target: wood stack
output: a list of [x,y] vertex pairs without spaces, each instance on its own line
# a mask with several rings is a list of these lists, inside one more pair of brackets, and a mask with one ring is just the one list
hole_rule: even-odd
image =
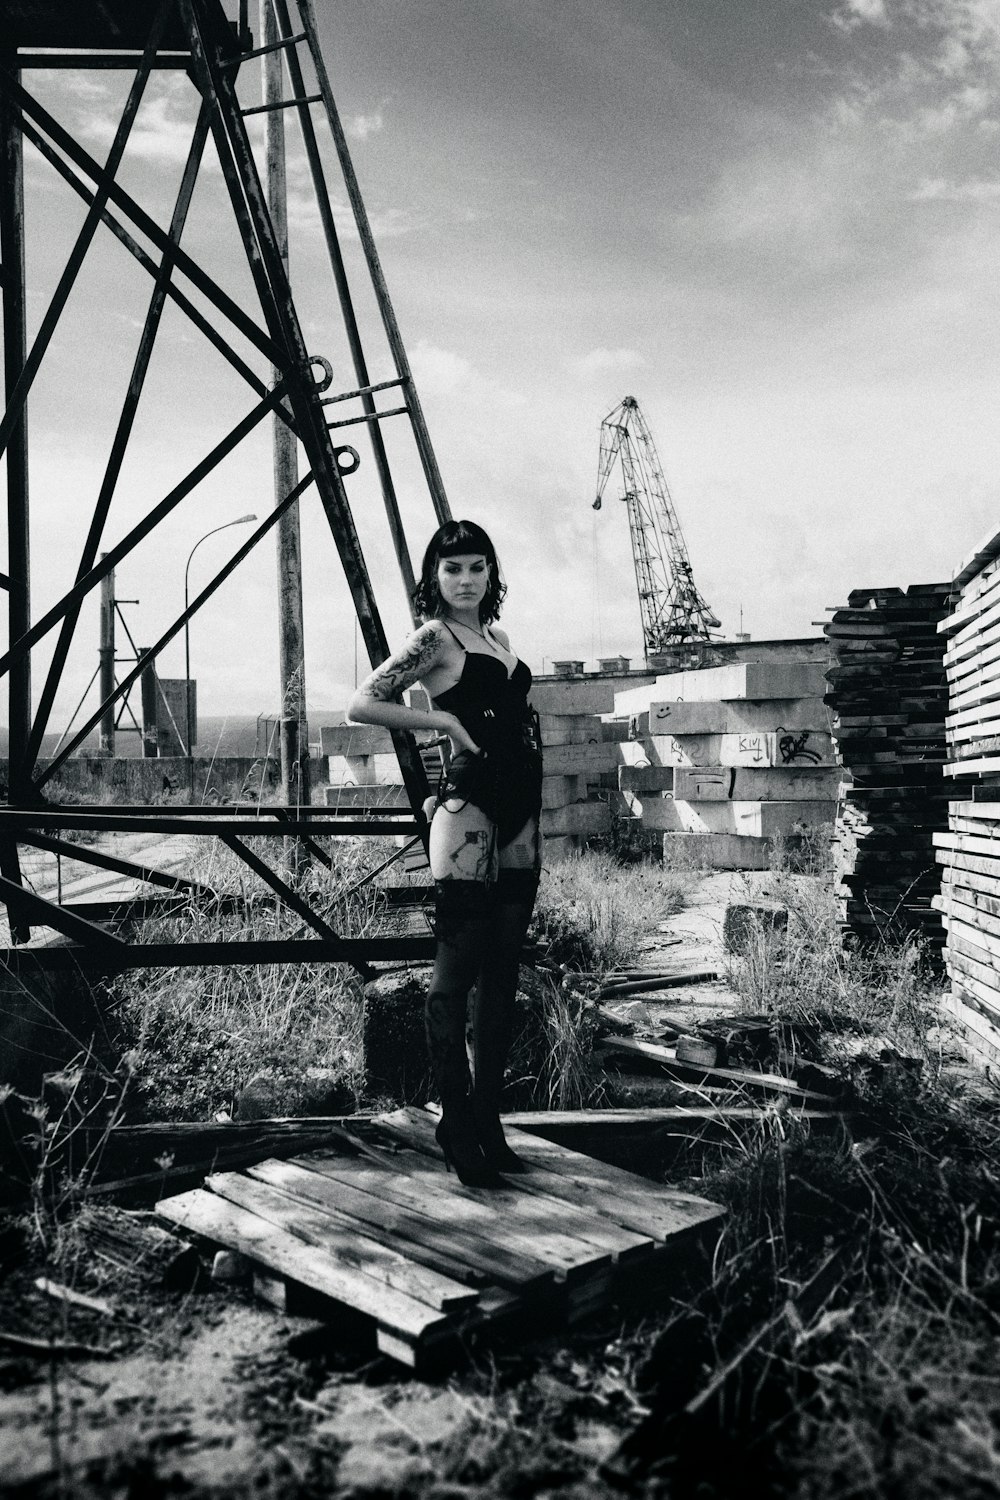
[[954,580],[954,609],[940,626],[949,691],[947,727],[948,757],[945,773],[952,797],[946,829],[934,837],[943,883],[937,902],[947,933],[946,962],[952,985],[947,1004],[976,1057],[994,1065],[1000,1061],[1000,558],[1000,536],[992,536],[960,567]]
[[834,733],[844,775],[844,804],[838,826],[844,919],[848,928],[866,939],[901,938],[916,931],[937,947],[945,941],[940,919],[932,903],[941,886],[933,849],[934,832],[946,826],[948,789],[944,777],[947,695],[942,640],[937,628],[948,612],[951,584],[852,590],[846,607],[837,607],[824,629],[834,651],[834,665],[826,675],[831,687],[825,701],[835,714]]

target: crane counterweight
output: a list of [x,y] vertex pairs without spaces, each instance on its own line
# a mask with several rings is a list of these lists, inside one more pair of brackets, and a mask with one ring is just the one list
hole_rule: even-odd
[[620,498],[627,505],[646,656],[684,642],[709,640],[720,624],[695,585],[690,560],[653,438],[635,398],[627,395],[602,422],[597,493],[592,509],[602,509],[603,494],[616,462],[620,462],[624,489]]

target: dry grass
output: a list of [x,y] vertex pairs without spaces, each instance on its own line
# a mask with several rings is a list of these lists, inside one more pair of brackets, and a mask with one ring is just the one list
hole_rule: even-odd
[[[326,1069],[354,1093],[361,1087],[361,991],[352,969],[332,964],[249,965],[131,971],[113,986],[112,1002],[130,1072],[130,1116],[144,1118],[208,1118],[231,1107],[248,1080],[257,1073],[300,1078],[308,1068]],[[199,873],[222,898],[240,897],[240,909],[233,913],[220,902],[191,901],[180,912],[142,924],[141,942],[174,941],[262,940],[301,934],[302,925],[297,915],[278,905],[259,881],[234,855],[218,850]],[[344,895],[392,851],[382,840],[330,840],[331,869],[313,861],[299,885],[310,905],[337,929],[360,937],[377,925],[385,902],[375,885],[363,885],[355,894]],[[276,839],[248,841],[264,861],[275,861]]]
[[572,856],[544,871],[532,928],[535,936],[550,942],[550,961],[581,970],[610,970],[634,961],[642,939],[655,931],[658,922],[682,909],[696,879],[690,872],[669,870],[657,864],[620,865],[608,854],[586,851]]

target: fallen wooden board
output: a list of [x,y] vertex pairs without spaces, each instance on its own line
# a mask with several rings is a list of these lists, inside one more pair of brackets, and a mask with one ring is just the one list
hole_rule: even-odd
[[616,982],[602,986],[600,994],[602,999],[653,992],[662,989],[674,988],[688,984],[711,982],[718,979],[719,975],[717,969],[705,968],[667,974],[659,974],[640,979],[630,979],[620,983]]
[[696,1074],[700,1079],[733,1084],[783,1093],[813,1105],[833,1103],[830,1096],[803,1089],[794,1080],[778,1075],[748,1070],[734,1069],[691,1063],[677,1059],[674,1049],[628,1037],[608,1037],[596,1043],[596,1050],[618,1053],[661,1065],[669,1072],[677,1071],[689,1075]]
[[376,1322],[379,1347],[413,1366],[420,1343],[436,1333],[444,1333],[449,1324],[444,1314],[354,1269],[345,1268],[331,1255],[211,1193],[198,1189],[157,1203],[157,1214],[181,1228],[232,1249],[274,1272],[368,1315]]

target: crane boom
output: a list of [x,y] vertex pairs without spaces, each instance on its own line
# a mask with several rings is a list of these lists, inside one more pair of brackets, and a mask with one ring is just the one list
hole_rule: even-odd
[[601,509],[603,494],[616,463],[620,461],[624,490],[621,497],[627,507],[646,654],[687,641],[707,640],[721,626],[695,585],[690,560],[652,435],[635,398],[627,395],[602,422],[597,491],[594,509]]

